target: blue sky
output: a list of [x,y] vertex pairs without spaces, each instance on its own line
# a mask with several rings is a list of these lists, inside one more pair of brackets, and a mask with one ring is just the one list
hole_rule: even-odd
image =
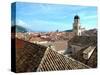
[[80,16],[80,19],[81,27],[85,27],[87,29],[97,28],[97,9],[96,7],[84,6],[69,5],[55,4],[47,4],[31,3],[24,3],[20,2],[22,3],[16,3],[16,24],[19,25],[23,26],[31,30],[36,31],[53,31],[57,30],[57,29],[61,31],[65,30],[72,29],[73,19],[76,14]]

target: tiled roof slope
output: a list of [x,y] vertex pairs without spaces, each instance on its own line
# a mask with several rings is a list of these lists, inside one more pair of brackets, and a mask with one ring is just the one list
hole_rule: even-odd
[[77,45],[84,47],[82,46],[85,46],[93,45],[97,44],[97,37],[95,36],[77,36],[73,37],[70,41],[69,39],[69,43],[68,41],[69,45],[74,45],[72,44]]
[[97,29],[90,29],[92,30],[87,30],[82,33],[83,36],[97,36]]
[[73,59],[66,56],[60,54],[55,51],[54,51],[50,49],[46,51],[45,55],[42,60],[37,70],[38,71],[50,71],[63,70],[69,70],[78,69],[82,69],[91,68],[89,67],[86,65],[84,65],[84,64],[77,61]]
[[[48,71],[61,70],[65,70],[78,69],[82,69],[89,68],[89,67],[77,61],[65,56],[58,53],[57,52],[47,48],[47,47],[40,45],[32,43],[18,39],[16,39],[17,42],[15,43],[19,46],[16,46],[16,70],[17,74],[19,72],[28,72],[43,71]],[[24,44],[21,46],[17,44],[21,44],[19,43]]]
[[[44,46],[39,45],[31,43],[18,39],[15,40],[17,41],[16,44],[17,45],[19,46],[16,46],[16,72],[29,72],[36,71],[41,61],[42,57],[43,57],[46,50],[46,47]],[[23,44],[24,45],[20,47],[19,44]]]

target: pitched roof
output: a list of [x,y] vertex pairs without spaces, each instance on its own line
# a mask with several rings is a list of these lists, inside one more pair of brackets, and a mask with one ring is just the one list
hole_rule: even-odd
[[41,61],[42,57],[43,57],[46,50],[46,47],[44,46],[39,45],[35,44],[25,41],[18,39],[16,40],[18,41],[17,43],[16,41],[17,46],[19,44],[18,42],[21,42],[23,43],[20,43],[24,45],[23,48],[18,47],[17,49],[16,47],[16,72],[27,72],[36,71]]
[[84,64],[77,61],[73,59],[58,53],[57,52],[50,49],[46,51],[45,55],[42,60],[37,70],[38,71],[49,71],[62,70],[69,70],[78,69],[82,69],[91,68],[86,65],[84,65]]
[[[47,47],[40,45],[32,43],[18,39],[16,40],[18,41],[22,41],[20,42],[24,43],[23,49],[22,47],[20,48],[21,47],[16,48],[16,72],[28,72],[43,71],[48,71],[61,70],[65,70],[76,69],[80,69],[89,68],[89,67],[77,61],[65,56],[58,53],[57,52],[47,48]],[[16,44],[18,44],[17,42]]]
[[83,36],[97,36],[97,29],[89,29],[91,30],[86,30],[83,32],[82,33]]
[[83,46],[95,45],[97,42],[97,37],[95,36],[76,36],[72,38],[68,43],[71,45],[76,45],[84,47]]

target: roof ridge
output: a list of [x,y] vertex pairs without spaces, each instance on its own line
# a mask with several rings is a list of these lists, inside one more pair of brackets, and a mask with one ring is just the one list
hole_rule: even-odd
[[38,72],[40,65],[41,67],[41,63],[43,63],[44,59],[45,59],[47,54],[48,54],[49,50],[48,46],[44,54],[44,56],[43,56],[41,61],[37,69]]
[[[83,66],[88,68],[92,68],[88,66],[74,59],[67,56],[64,56],[64,55],[57,52],[58,51],[53,50],[48,47],[47,46],[46,52],[45,50],[44,56],[43,56],[41,61],[36,71],[42,71],[42,66],[43,68],[42,64],[43,64],[45,59],[46,59],[48,54],[50,50],[54,52],[55,52],[61,56],[65,57],[64,58],[72,60],[74,62],[78,63]],[[41,66],[41,70],[40,68]]]

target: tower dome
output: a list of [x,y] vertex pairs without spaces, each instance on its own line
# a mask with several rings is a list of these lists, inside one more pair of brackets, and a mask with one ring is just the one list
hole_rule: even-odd
[[75,19],[79,19],[81,18],[77,15],[73,18]]

